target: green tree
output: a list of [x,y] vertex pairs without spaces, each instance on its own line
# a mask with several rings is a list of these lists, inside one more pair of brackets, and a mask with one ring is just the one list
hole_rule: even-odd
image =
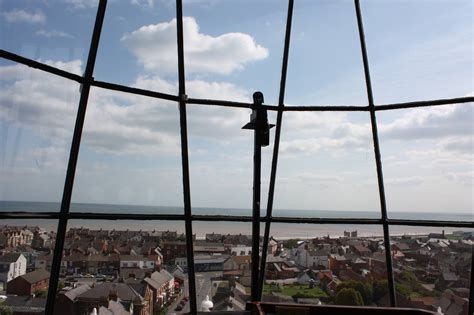
[[342,305],[362,306],[364,303],[363,299],[360,293],[356,290],[352,288],[344,288],[340,290],[339,290],[335,298],[335,304]]
[[384,296],[388,293],[388,281],[386,280],[375,280],[373,283],[373,297],[374,301],[378,301]]
[[364,304],[362,305],[372,305],[373,289],[370,283],[365,283],[360,281],[348,280],[350,281],[345,281],[338,285],[337,290],[337,292],[345,288],[350,288],[355,290],[360,293],[363,299]]

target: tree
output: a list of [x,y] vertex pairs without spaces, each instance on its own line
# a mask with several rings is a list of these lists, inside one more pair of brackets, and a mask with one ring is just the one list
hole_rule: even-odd
[[10,306],[5,304],[4,302],[0,302],[0,315],[12,315],[13,313],[13,312]]
[[374,301],[378,301],[384,296],[388,293],[388,281],[386,280],[375,280],[373,283],[373,295]]
[[363,299],[360,293],[354,289],[350,288],[342,288],[336,295],[335,300],[335,304],[342,305],[362,306],[364,303]]
[[345,281],[338,285],[337,290],[337,291],[341,290],[345,288],[350,288],[355,290],[360,293],[363,299],[364,304],[362,305],[371,305],[372,303],[373,290],[371,285],[370,284],[361,282],[362,281],[348,280],[350,281]]

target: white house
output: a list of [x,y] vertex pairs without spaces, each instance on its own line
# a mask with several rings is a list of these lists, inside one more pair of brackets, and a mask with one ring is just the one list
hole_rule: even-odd
[[129,268],[150,269],[154,269],[156,260],[153,258],[149,258],[142,255],[120,255],[120,268]]
[[330,253],[329,249],[325,247],[312,249],[308,247],[308,243],[303,243],[296,248],[292,253],[293,258],[296,264],[303,266],[307,268],[315,268],[321,265],[325,269],[327,269],[329,264],[328,261],[328,257]]
[[26,273],[27,259],[20,253],[6,253],[0,256],[0,286],[2,286],[2,289],[5,289],[5,284],[15,278]]

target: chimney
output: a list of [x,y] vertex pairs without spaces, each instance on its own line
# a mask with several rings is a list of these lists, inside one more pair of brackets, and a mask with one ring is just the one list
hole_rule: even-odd
[[109,302],[110,300],[117,301],[118,297],[117,291],[114,287],[114,289],[111,289],[109,292]]

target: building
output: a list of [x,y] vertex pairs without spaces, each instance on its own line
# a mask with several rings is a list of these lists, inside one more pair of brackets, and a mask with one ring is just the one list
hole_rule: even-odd
[[0,285],[4,288],[8,282],[21,275],[25,274],[27,266],[27,261],[25,257],[20,253],[5,253],[2,255],[0,255]]
[[36,294],[40,292],[45,292],[48,290],[50,273],[43,269],[37,269],[37,270],[21,275],[15,278],[7,283],[7,294],[18,295],[31,295]]
[[144,280],[150,287],[153,293],[153,299],[155,303],[154,307],[157,309],[160,309],[169,302],[170,296],[174,293],[175,289],[174,276],[165,269],[161,269],[161,270],[153,272],[150,276],[145,278]]
[[76,296],[75,300],[72,302],[75,304],[76,314],[90,314],[94,308],[98,309],[102,307],[108,308],[111,300],[121,304],[125,310],[129,311],[132,315],[150,315],[150,306],[144,298],[129,285],[125,283],[118,283],[104,282]]

